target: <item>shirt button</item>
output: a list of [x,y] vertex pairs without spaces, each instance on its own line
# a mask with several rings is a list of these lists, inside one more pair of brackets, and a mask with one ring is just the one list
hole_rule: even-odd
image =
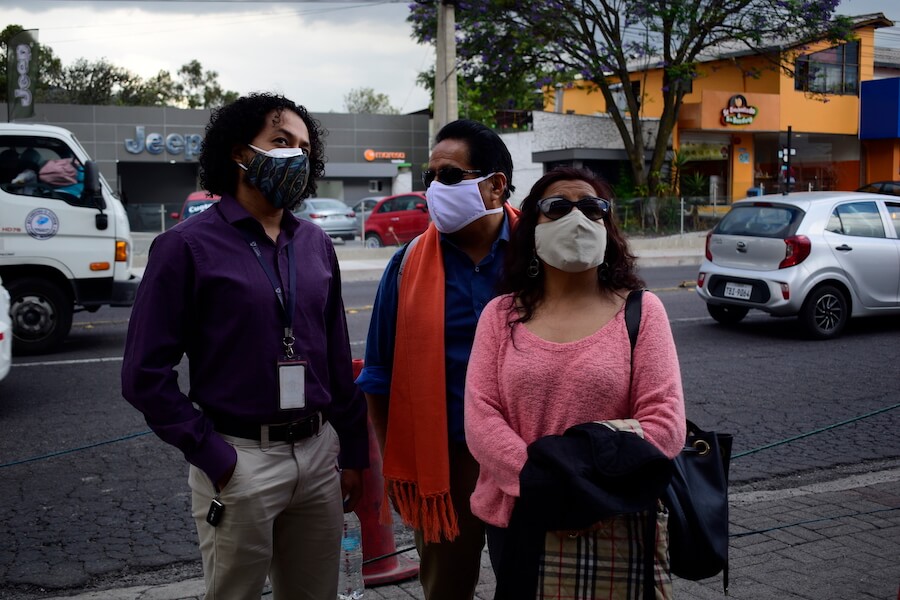
[[475,271],[476,273],[480,272],[480,267],[478,266],[475,267]]

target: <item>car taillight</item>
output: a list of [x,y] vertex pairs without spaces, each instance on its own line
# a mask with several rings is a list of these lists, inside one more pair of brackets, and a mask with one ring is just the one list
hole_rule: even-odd
[[711,237],[713,232],[711,231],[707,233],[705,245],[705,256],[707,260],[712,261],[713,259],[710,249],[710,245]]
[[355,218],[356,215],[354,211],[351,211],[347,213],[346,216],[350,218]]
[[809,255],[811,251],[811,242],[806,236],[800,235],[796,235],[784,239],[785,247],[785,257],[780,263],[778,269],[795,266],[804,261]]
[[705,282],[706,273],[702,272],[701,271],[698,275],[697,282],[697,286],[698,288],[702,288]]
[[316,219],[323,218],[327,215],[324,215],[316,213],[310,213],[309,217],[313,219]]

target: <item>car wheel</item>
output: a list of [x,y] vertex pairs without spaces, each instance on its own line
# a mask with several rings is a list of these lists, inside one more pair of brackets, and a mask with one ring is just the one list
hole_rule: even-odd
[[10,308],[13,330],[13,352],[18,355],[28,355],[45,353],[55,349],[61,344],[71,329],[73,313],[73,301],[67,293],[56,285],[46,280],[34,278],[23,278],[9,282],[6,286],[11,296]]
[[801,309],[799,316],[800,321],[807,334],[814,339],[822,340],[837,337],[842,331],[849,320],[849,308],[847,300],[843,292],[834,286],[824,285],[814,289],[805,300]]
[[383,247],[383,243],[380,237],[375,233],[367,233],[365,237],[365,247],[370,248],[379,248]]
[[736,306],[723,305],[707,304],[707,310],[711,317],[719,323],[725,325],[733,325],[738,323],[748,314],[749,308]]

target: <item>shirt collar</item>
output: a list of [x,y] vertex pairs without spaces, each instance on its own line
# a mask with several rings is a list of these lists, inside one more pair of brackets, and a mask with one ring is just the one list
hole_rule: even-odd
[[[216,204],[224,218],[229,224],[234,225],[239,222],[248,220],[256,222],[255,218],[238,202],[236,198],[229,194],[223,194],[221,200]],[[285,209],[282,219],[282,228],[292,237],[299,225],[298,220],[289,210]]]

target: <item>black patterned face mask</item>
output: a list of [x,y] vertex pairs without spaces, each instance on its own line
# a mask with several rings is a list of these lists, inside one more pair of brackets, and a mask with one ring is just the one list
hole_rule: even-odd
[[277,148],[266,151],[248,144],[255,154],[248,165],[239,164],[247,173],[247,178],[275,208],[294,208],[300,201],[308,180],[310,166],[306,150],[298,148]]

